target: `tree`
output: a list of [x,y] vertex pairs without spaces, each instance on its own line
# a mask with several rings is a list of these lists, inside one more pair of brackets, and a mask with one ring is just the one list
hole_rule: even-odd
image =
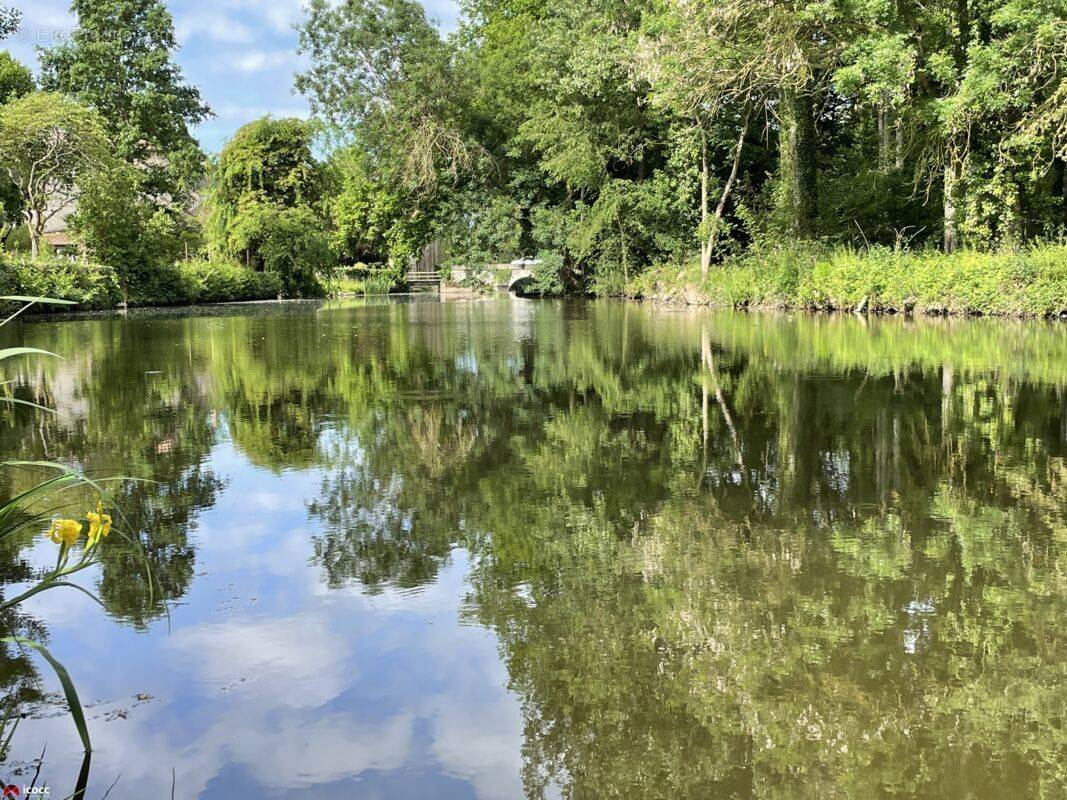
[[[0,104],[16,100],[33,91],[35,87],[34,81],[29,69],[13,58],[6,50],[0,53]],[[21,194],[13,183],[5,176],[0,176],[0,248],[6,243],[11,235],[23,222]],[[0,14],[0,33],[4,28],[4,18]]]
[[29,69],[15,59],[6,51],[0,51],[0,103],[6,103],[24,96],[35,90],[35,82]]
[[457,197],[487,167],[488,153],[470,124],[470,101],[465,75],[453,63],[454,52],[427,20],[422,5],[414,0],[348,0],[342,4],[313,0],[307,7],[307,18],[300,28],[300,51],[310,58],[310,67],[296,77],[296,88],[308,97],[313,109],[326,121],[331,138],[360,148],[359,179],[347,182],[350,189],[372,188],[373,203],[380,211],[394,199],[401,199],[401,214],[409,216],[414,225],[396,219],[384,225],[393,230],[387,255],[396,261],[416,255],[430,235],[435,214],[445,199]]
[[6,38],[17,30],[21,17],[22,12],[18,9],[7,7],[0,7],[0,39]]
[[37,92],[0,107],[0,160],[21,201],[23,219],[29,231],[33,257],[39,255],[41,238],[47,221],[78,198],[81,184],[106,167],[111,158],[108,140],[100,114],[60,94]]
[[98,170],[81,184],[76,211],[67,219],[81,244],[93,259],[114,269],[126,298],[141,301],[164,301],[171,290],[168,267],[184,254],[197,251],[200,246],[200,231],[196,221],[186,215],[173,213],[146,199],[140,192],[140,176],[135,168],[118,159],[112,159],[106,168]]
[[318,278],[328,276],[334,263],[322,217],[304,204],[288,207],[262,202],[248,201],[240,207],[234,219],[228,238],[229,249],[233,254],[244,253],[248,261],[248,265],[258,270],[276,273],[281,277],[285,293],[289,296],[308,296],[318,293]]
[[46,89],[70,95],[100,112],[120,158],[139,170],[142,180],[140,191],[159,204],[184,209],[204,173],[204,159],[189,129],[211,114],[196,88],[185,84],[173,57],[177,49],[172,16],[160,0],[73,0],[71,8],[79,21],[69,40],[41,52],[42,84]]
[[322,172],[311,150],[313,131],[312,125],[302,120],[293,118],[279,119],[264,117],[240,128],[222,150],[213,169],[210,190],[211,218],[209,234],[212,246],[224,250],[227,232],[243,203],[256,202],[281,206],[314,205],[320,201],[322,190]]
[[325,198],[325,209],[331,225],[332,248],[339,262],[348,265],[365,262],[404,261],[417,255],[431,228],[431,218],[405,188],[375,178],[368,154],[355,145],[335,150],[326,164],[329,188]]
[[298,119],[273,119],[266,117],[243,126],[224,148],[213,171],[209,200],[211,208],[207,243],[214,254],[240,261],[254,269],[280,273],[288,294],[312,294],[317,288],[316,277],[328,273],[332,263],[325,221],[321,210],[324,184],[323,169],[312,153],[313,125]]
[[555,280],[578,290],[615,291],[650,266],[695,259],[706,277],[712,262],[751,245],[797,239],[865,246],[943,243],[989,249],[1054,238],[1067,229],[1067,91],[1063,82],[1067,33],[1061,0],[942,0],[925,4],[847,3],[837,0],[666,0],[641,4],[612,0],[468,0],[459,32],[442,40],[412,0],[314,0],[301,30],[301,48],[311,63],[296,83],[359,168],[349,174],[344,201],[331,205],[352,250],[383,247],[383,230],[405,231],[403,256],[433,236],[446,236],[456,262],[484,260],[486,209],[506,209],[518,222],[521,253],[557,253]]

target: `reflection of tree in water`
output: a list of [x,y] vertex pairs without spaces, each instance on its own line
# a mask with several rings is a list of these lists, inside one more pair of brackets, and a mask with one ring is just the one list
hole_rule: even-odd
[[[138,480],[123,483],[109,502],[116,511],[116,529],[137,542],[136,546],[114,534],[102,550],[99,595],[110,613],[142,627],[164,612],[164,602],[184,596],[192,579],[195,551],[186,538],[197,511],[212,506],[221,484],[204,463],[216,436],[201,379],[202,364],[191,363],[188,351],[174,346],[185,334],[183,320],[170,320],[151,326],[131,325],[126,321],[110,320],[93,323],[73,322],[50,326],[26,325],[24,333],[36,345],[71,357],[32,374],[19,376],[15,389],[34,401],[57,408],[56,415],[15,415],[0,430],[2,452],[19,452],[22,458],[54,461],[79,466],[96,476],[127,476]],[[69,498],[72,514],[91,506],[94,499],[87,493]],[[13,476],[15,480],[35,480],[39,474]],[[147,585],[146,556],[154,585]]]
[[213,505],[223,483],[209,471],[198,465],[175,473],[161,472],[172,477],[150,483],[141,482],[126,484],[115,500],[116,507],[126,510],[121,521],[136,545],[117,538],[101,551],[102,573],[98,594],[109,613],[142,628],[164,612],[166,602],[184,597],[194,574],[196,550],[188,541],[188,533],[196,512]]
[[391,585],[410,589],[432,581],[455,543],[460,507],[456,489],[467,477],[456,473],[456,468],[468,473],[472,456],[481,439],[476,425],[434,405],[377,415],[363,436],[336,443],[328,458],[337,467],[326,470],[319,498],[309,504],[309,513],[321,521],[324,532],[314,537],[314,560],[322,565],[330,586],[341,586],[355,579],[372,592]]
[[[1037,326],[910,326],[897,320],[865,326],[848,318],[788,318],[671,314],[599,302],[583,306],[539,304],[518,323],[498,306],[428,304],[367,309],[324,347],[329,320],[234,318],[208,336],[186,334],[187,349],[147,345],[127,373],[104,354],[74,382],[93,403],[83,415],[45,431],[58,460],[97,458],[102,469],[125,458],[162,483],[129,486],[126,500],[169,597],[185,592],[195,554],[184,538],[197,510],[213,502],[219,483],[202,465],[214,436],[209,409],[220,408],[236,447],[254,463],[276,470],[321,467],[322,487],[308,510],[322,530],[312,545],[328,584],[411,588],[431,581],[457,544],[473,553],[469,614],[495,631],[525,718],[525,787],[536,798],[558,783],[567,797],[1052,796],[1067,780],[1063,732],[1066,584],[1059,554],[1067,524],[1067,360],[1061,337],[1036,335]],[[102,590],[112,611],[143,625],[151,616],[135,563],[116,550],[105,567]],[[4,451],[38,448],[39,433],[27,427],[0,432]],[[144,380],[149,363],[163,365],[163,379]]]
[[[531,444],[522,480],[543,490],[521,515],[508,508],[491,509],[497,524],[475,571],[473,615],[497,630],[526,719],[525,780],[531,797],[557,782],[568,797],[847,796],[868,792],[913,796],[1051,796],[1064,784],[1064,738],[1053,722],[1065,709],[1059,668],[1067,648],[1059,621],[1067,607],[1058,550],[1067,518],[1062,395],[1053,388],[977,379],[948,381],[935,373],[801,375],[748,353],[719,353],[721,381],[746,468],[738,469],[737,446],[725,413],[682,401],[649,394],[652,404],[673,410],[659,418],[675,445],[642,453],[642,478],[664,494],[639,525],[593,493],[587,498],[572,490],[574,478],[615,472],[612,492],[625,498],[632,483],[619,467],[635,457],[630,440],[609,438],[620,417],[589,397],[572,425],[553,419],[545,428],[574,432]],[[482,497],[516,498],[515,488],[482,484]],[[591,439],[610,443],[613,450],[582,459]],[[644,401],[625,416],[631,437]]]
[[[580,317],[564,334],[516,344],[512,374],[463,391],[443,387],[452,401],[424,406],[425,420],[388,406],[371,415],[331,470],[312,512],[327,524],[315,550],[332,584],[353,577],[371,586],[425,582],[454,542],[475,552],[470,615],[496,631],[526,718],[524,779],[531,797],[558,783],[568,797],[964,796],[1050,796],[1064,782],[1064,740],[1053,721],[1064,712],[1061,665],[1067,648],[1058,622],[1067,609],[1058,553],[1067,510],[1062,393],[1053,386],[958,373],[914,351],[888,369],[796,367],[806,356],[770,339],[758,350],[722,347],[732,334],[716,330],[711,368],[700,350],[700,327],[631,318],[628,327],[604,309],[605,323],[587,327]],[[473,418],[476,445],[468,452],[456,438]],[[804,322],[796,322],[793,343],[813,346]]]

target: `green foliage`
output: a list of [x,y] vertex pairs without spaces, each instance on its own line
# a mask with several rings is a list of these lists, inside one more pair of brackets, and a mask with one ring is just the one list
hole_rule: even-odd
[[451,264],[465,267],[475,272],[485,272],[493,265],[507,262],[520,255],[522,235],[521,209],[511,198],[501,194],[475,198],[476,207],[455,215],[456,222],[447,232],[447,237],[454,250],[461,254],[450,259]]
[[212,175],[211,200],[217,226],[223,227],[238,214],[240,204],[252,201],[287,206],[317,204],[322,192],[321,171],[312,151],[313,126],[306,121],[293,118],[276,119],[265,117],[241,127],[228,142],[219,156]]
[[403,286],[405,276],[403,270],[398,267],[386,265],[357,263],[337,271],[325,284],[326,291],[332,295],[355,294],[377,295],[389,293]]
[[430,219],[419,207],[417,200],[407,192],[374,179],[369,156],[355,148],[348,147],[335,150],[327,164],[331,187],[324,204],[332,227],[332,247],[340,264],[354,264],[372,260],[392,260],[400,264],[418,255],[420,245],[428,235]]
[[71,228],[93,259],[114,268],[125,294],[132,298],[150,299],[158,291],[163,272],[185,253],[199,251],[199,230],[195,220],[168,207],[156,205],[140,192],[141,180],[135,169],[119,161],[83,182],[80,188],[76,213],[69,218]]
[[228,230],[228,251],[234,255],[245,254],[249,266],[278,276],[282,283],[284,293],[289,296],[305,296],[318,294],[320,290],[318,282],[320,277],[328,277],[333,267],[333,256],[319,216],[306,206],[282,207],[260,202],[247,202],[241,205]]
[[1044,246],[1013,253],[994,254],[963,250],[948,255],[932,251],[900,251],[878,246],[867,249],[782,246],[756,249],[711,271],[704,285],[692,269],[664,268],[647,273],[630,283],[630,294],[649,297],[675,297],[734,306],[761,306],[845,310],[900,311],[1011,316],[1057,316],[1067,311],[1067,246]]
[[311,152],[313,129],[309,123],[295,119],[274,120],[268,117],[250,123],[239,130],[220,155],[214,171],[210,195],[211,217],[208,228],[209,249],[217,258],[237,260],[256,270],[274,273],[281,279],[284,293],[293,297],[320,293],[319,278],[329,276],[334,260],[320,207],[324,180],[323,171]]
[[[426,242],[443,235],[455,264],[483,265],[504,260],[518,238],[517,252],[555,251],[564,259],[559,278],[568,290],[617,294],[652,265],[685,263],[699,247],[703,273],[714,263],[754,245],[761,259],[792,237],[843,246],[944,247],[994,252],[1057,240],[1067,229],[1067,87],[1062,66],[1067,56],[1067,31],[1060,2],[1005,0],[982,4],[946,0],[920,6],[732,0],[710,3],[633,4],[584,0],[523,4],[505,0],[474,0],[466,5],[462,34],[443,41],[411,0],[311,4],[300,37],[310,65],[297,84],[345,146],[345,160],[357,165],[347,198],[335,204],[341,260],[416,256]],[[752,276],[756,290],[774,295],[773,279]]]
[[256,272],[236,264],[222,261],[201,260],[179,261],[172,270],[182,294],[181,298],[172,302],[191,303],[210,303],[261,300],[272,300],[283,294],[284,286],[279,274],[267,272]]
[[34,92],[0,107],[0,161],[5,165],[7,176],[19,196],[22,216],[30,232],[33,255],[39,253],[41,237],[47,221],[76,198],[80,186],[108,168],[111,161],[111,150],[100,114],[61,94]]
[[0,103],[5,103],[22,97],[34,91],[36,87],[32,74],[28,68],[13,58],[9,52],[0,50]]
[[210,114],[197,89],[186,84],[173,58],[178,48],[172,18],[162,0],[73,0],[71,9],[79,21],[68,40],[41,52],[42,85],[49,90],[66,94],[99,111],[119,157],[138,172],[138,192],[157,203],[185,208],[204,173],[204,157],[189,130]]
[[397,283],[396,276],[388,271],[375,271],[368,274],[363,283],[363,293],[369,295],[376,295],[387,294],[397,287]]
[[83,261],[72,261],[66,258],[50,257],[29,258],[12,254],[3,254],[0,258],[0,294],[39,297],[50,297],[75,303],[81,308],[90,309],[112,308],[122,300],[122,292],[118,277],[110,267]]
[[17,30],[21,17],[22,12],[18,8],[5,7],[0,7],[0,38],[5,38]]
[[533,272],[531,289],[532,293],[544,296],[558,296],[563,294],[566,288],[564,280],[565,263],[563,258],[559,253],[545,250],[538,253],[537,258],[538,263],[533,266]]

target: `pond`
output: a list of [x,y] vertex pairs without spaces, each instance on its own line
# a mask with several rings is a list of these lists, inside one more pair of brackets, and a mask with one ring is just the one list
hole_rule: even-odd
[[[31,599],[14,625],[45,642],[70,671],[86,705],[94,745],[87,798],[188,798],[1054,798],[1067,792],[1067,326],[1047,323],[743,314],[609,302],[498,300],[273,303],[111,318],[23,322],[4,337],[64,355],[65,361],[23,362],[9,372],[16,396],[51,406],[55,415],[5,408],[0,453],[77,464],[95,475],[132,475],[115,498],[127,534],[139,540],[163,591],[150,591],[139,550],[111,537],[99,568],[81,580],[105,605],[61,589]],[[82,766],[80,743],[47,664],[8,648],[0,678],[29,708],[0,780],[50,785],[53,797],[70,793]],[[39,535],[4,550],[0,574],[11,593],[55,548]],[[9,495],[34,476],[8,471],[1,489]]]

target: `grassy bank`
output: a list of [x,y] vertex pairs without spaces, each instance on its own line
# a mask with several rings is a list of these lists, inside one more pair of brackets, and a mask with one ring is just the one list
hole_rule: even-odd
[[631,296],[737,307],[764,307],[827,310],[913,311],[917,313],[1045,317],[1067,313],[1067,245],[1046,246],[1013,253],[985,253],[963,251],[948,255],[930,251],[910,252],[879,248],[860,250],[844,248],[823,249],[793,245],[756,250],[713,267],[703,282],[697,268],[666,267],[648,271],[629,283],[626,293]]
[[90,262],[45,257],[34,259],[6,255],[0,262],[0,295],[47,296],[75,303],[79,309],[92,310],[117,308],[124,301],[133,306],[162,305],[180,305],[273,299],[282,292],[282,282],[276,274],[253,271],[236,264],[219,261],[184,261],[153,273],[151,281],[152,285],[135,294],[125,292],[115,271],[110,267]]

